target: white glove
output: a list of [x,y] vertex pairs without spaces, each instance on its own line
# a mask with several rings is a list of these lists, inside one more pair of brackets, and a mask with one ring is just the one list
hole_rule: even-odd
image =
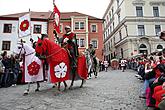
[[65,38],[63,42],[65,43],[70,39],[67,38]]

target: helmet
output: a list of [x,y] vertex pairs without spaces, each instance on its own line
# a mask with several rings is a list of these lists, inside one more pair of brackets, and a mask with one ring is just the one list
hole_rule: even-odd
[[66,24],[65,29],[71,29],[71,28],[68,24],[67,26]]

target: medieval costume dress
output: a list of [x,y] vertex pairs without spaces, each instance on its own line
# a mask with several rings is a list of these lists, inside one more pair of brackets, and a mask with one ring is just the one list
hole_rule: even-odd
[[76,71],[77,65],[77,59],[79,55],[78,50],[77,42],[76,38],[76,34],[72,33],[73,32],[69,32],[65,34],[64,33],[62,40],[62,47],[66,48],[67,51],[68,49],[69,56],[70,58],[71,72],[73,75]]

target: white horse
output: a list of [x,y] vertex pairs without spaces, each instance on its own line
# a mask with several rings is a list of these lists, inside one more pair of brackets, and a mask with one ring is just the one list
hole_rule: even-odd
[[84,53],[86,58],[86,62],[88,70],[88,76],[90,74],[92,67],[92,59],[91,59],[89,51],[85,50]]
[[84,51],[85,55],[87,64],[88,68],[87,66],[88,70],[88,77],[91,78],[91,73],[93,72],[95,76],[96,79],[97,76],[98,71],[99,73],[99,60],[96,56],[95,59],[96,61],[93,60],[93,56],[91,56],[89,51],[87,50]]
[[15,51],[15,53],[19,54],[19,58],[22,55],[24,55],[24,63],[25,83],[28,83],[28,88],[24,91],[24,95],[30,94],[29,93],[30,87],[30,83],[35,82],[37,83],[37,89],[34,91],[39,91],[39,87],[40,87],[39,81],[43,81],[44,80],[43,71],[43,66],[41,60],[37,57],[35,55],[35,49],[32,48],[32,46],[30,46],[25,43],[21,43],[23,42],[19,43],[17,47],[18,47]]

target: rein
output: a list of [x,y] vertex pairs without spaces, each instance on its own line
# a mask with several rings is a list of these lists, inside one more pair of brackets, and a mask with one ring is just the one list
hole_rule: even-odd
[[25,53],[25,56],[28,56],[34,54],[36,52],[32,52],[26,55]]
[[[51,54],[45,57],[48,58],[56,54],[66,47],[68,45],[64,45],[64,46],[57,51],[56,51]],[[69,52],[69,50],[67,49],[65,50]],[[69,54],[71,57],[70,53]]]
[[58,51],[54,52],[51,54],[45,57],[48,58],[56,54],[62,50],[64,48],[60,48]]

